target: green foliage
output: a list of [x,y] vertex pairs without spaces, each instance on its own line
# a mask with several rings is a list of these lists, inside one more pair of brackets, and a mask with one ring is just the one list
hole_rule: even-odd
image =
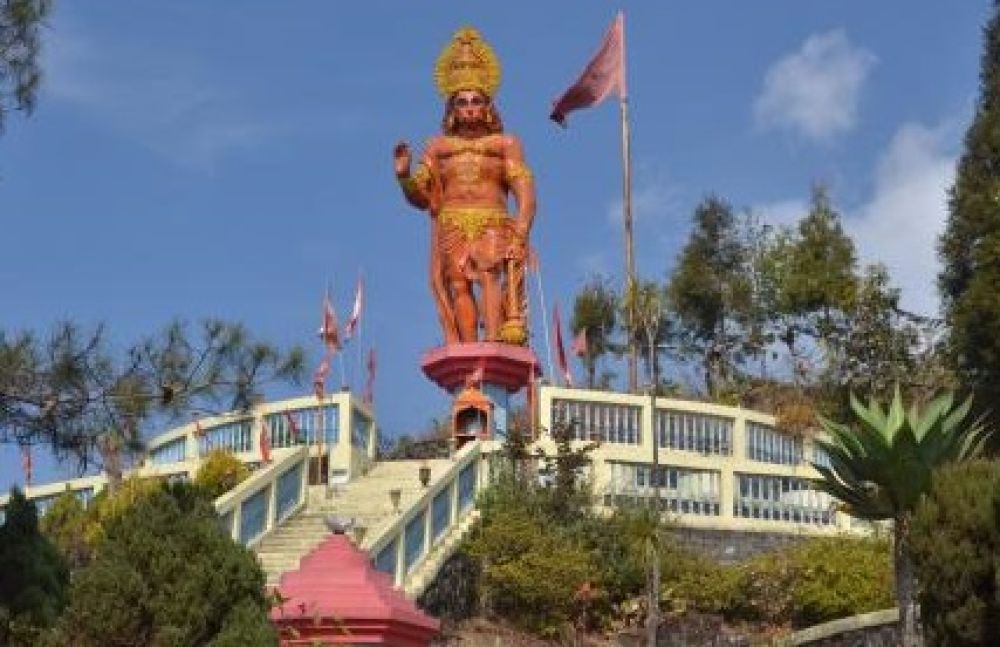
[[12,489],[6,508],[6,520],[0,531],[0,633],[0,644],[7,644],[30,637],[34,629],[48,626],[54,623],[66,602],[66,590],[69,580],[69,572],[57,549],[40,533],[36,508],[18,489]]
[[918,582],[922,583],[919,595],[922,619],[928,644],[957,645],[992,645],[1000,632],[1000,491],[1000,463],[979,460],[947,467],[936,473],[931,491],[916,510],[911,531],[911,548]]
[[717,388],[731,376],[739,339],[732,328],[750,306],[751,284],[745,271],[747,259],[746,250],[740,239],[738,223],[730,205],[717,197],[709,197],[699,204],[694,213],[694,227],[666,287],[671,308],[678,316],[680,329],[688,353],[702,358],[706,388],[710,395],[715,395]]
[[203,489],[209,498],[214,499],[231,490],[250,476],[250,469],[229,451],[222,449],[214,449],[206,456],[199,468],[194,480],[195,485]]
[[44,340],[31,333],[8,335],[0,330],[0,443],[49,444],[57,458],[75,457],[83,468],[93,461],[100,462],[115,487],[122,475],[123,456],[141,452],[142,425],[162,424],[163,416],[176,418],[207,410],[247,408],[261,396],[263,385],[277,380],[297,383],[304,373],[304,352],[298,347],[283,351],[252,338],[242,325],[209,319],[193,335],[185,325],[175,323],[119,353],[111,351],[103,326],[89,333],[73,323],[61,324]]
[[91,549],[87,541],[87,529],[91,519],[77,496],[67,490],[55,500],[40,523],[41,531],[57,548],[72,570],[88,563],[91,553]]
[[234,543],[222,532],[210,501],[189,486],[172,486],[142,497],[120,515],[108,520],[94,561],[74,577],[68,606],[58,629],[64,637],[71,636],[76,645],[187,645],[220,644],[273,645],[277,640],[268,623],[263,574],[252,552]]
[[815,482],[816,487],[839,499],[852,516],[870,520],[896,519],[913,511],[921,496],[929,490],[933,470],[948,463],[965,460],[975,455],[988,435],[987,429],[980,423],[965,421],[971,408],[971,398],[955,407],[951,394],[938,397],[921,410],[914,403],[906,413],[898,388],[887,411],[873,398],[866,407],[852,395],[851,406],[856,418],[855,425],[842,424],[823,418],[820,422],[831,439],[814,441],[830,456],[830,466],[813,464],[823,478]]
[[[1000,204],[1000,9],[994,7],[992,16],[983,33],[984,41],[981,63],[980,90],[976,114],[965,136],[965,149],[959,163],[949,202],[949,215],[939,248],[942,270],[939,276],[939,286],[949,333],[950,357],[962,383],[978,394],[977,401],[983,404],[995,402],[1000,398],[1000,337],[995,332],[1000,329],[1000,297],[995,289],[1000,280],[1000,230],[997,226],[997,209]],[[990,414],[995,424],[1000,418],[994,406]]]
[[614,349],[613,337],[617,327],[617,315],[618,297],[609,279],[594,276],[575,296],[571,328],[575,335],[582,330],[586,330],[587,353],[581,358],[587,373],[588,389],[597,386],[596,371],[599,360],[610,351]]
[[7,114],[12,109],[29,111],[33,109],[41,77],[38,59],[40,48],[40,33],[52,4],[51,0],[0,0],[0,132],[4,126]]

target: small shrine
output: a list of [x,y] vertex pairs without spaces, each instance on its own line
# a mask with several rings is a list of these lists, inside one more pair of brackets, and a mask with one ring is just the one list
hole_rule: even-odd
[[374,569],[368,555],[359,549],[343,534],[334,534],[301,560],[299,569],[282,575],[277,590],[283,602],[271,610],[271,620],[278,629],[281,646],[378,644],[399,647],[424,647],[440,632],[440,622],[424,613],[399,590],[394,588],[389,576]]

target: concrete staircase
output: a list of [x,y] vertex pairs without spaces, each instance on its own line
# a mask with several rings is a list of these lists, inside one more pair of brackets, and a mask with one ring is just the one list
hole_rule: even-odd
[[374,464],[368,474],[345,484],[333,486],[329,490],[324,486],[311,486],[305,509],[285,522],[254,548],[266,574],[267,587],[276,586],[282,573],[298,568],[300,559],[318,545],[330,533],[323,520],[329,515],[355,519],[357,524],[366,528],[364,545],[369,545],[369,540],[379,535],[383,527],[391,523],[397,516],[389,494],[392,489],[400,489],[399,511],[405,511],[426,491],[419,482],[418,471],[420,466],[426,464],[431,468],[431,485],[440,478],[454,465],[449,459],[388,461]]

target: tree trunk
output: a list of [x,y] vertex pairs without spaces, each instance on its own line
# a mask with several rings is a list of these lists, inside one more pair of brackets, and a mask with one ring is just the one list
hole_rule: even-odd
[[894,569],[896,597],[900,615],[899,630],[899,637],[902,647],[919,647],[921,643],[917,630],[916,622],[915,591],[916,585],[911,557],[909,551],[909,531],[910,519],[909,514],[905,513],[897,516],[894,522]]
[[647,624],[646,629],[648,647],[656,647],[658,629],[660,622],[659,597],[660,579],[660,567],[658,551],[657,550],[652,559],[652,566],[649,579]]

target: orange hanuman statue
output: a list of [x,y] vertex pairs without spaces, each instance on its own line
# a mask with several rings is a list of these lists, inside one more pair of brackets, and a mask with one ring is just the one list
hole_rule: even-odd
[[[416,208],[428,211],[431,219],[430,283],[446,343],[492,341],[523,345],[527,342],[525,275],[525,264],[529,252],[527,242],[535,213],[535,195],[532,175],[525,163],[519,139],[504,132],[493,98],[501,76],[496,56],[474,28],[459,29],[436,63],[435,81],[446,102],[441,135],[429,139],[415,170],[411,172],[412,154],[406,141],[399,142],[394,149],[394,170],[406,200]],[[509,193],[516,199],[517,214],[508,215],[507,206]]]

